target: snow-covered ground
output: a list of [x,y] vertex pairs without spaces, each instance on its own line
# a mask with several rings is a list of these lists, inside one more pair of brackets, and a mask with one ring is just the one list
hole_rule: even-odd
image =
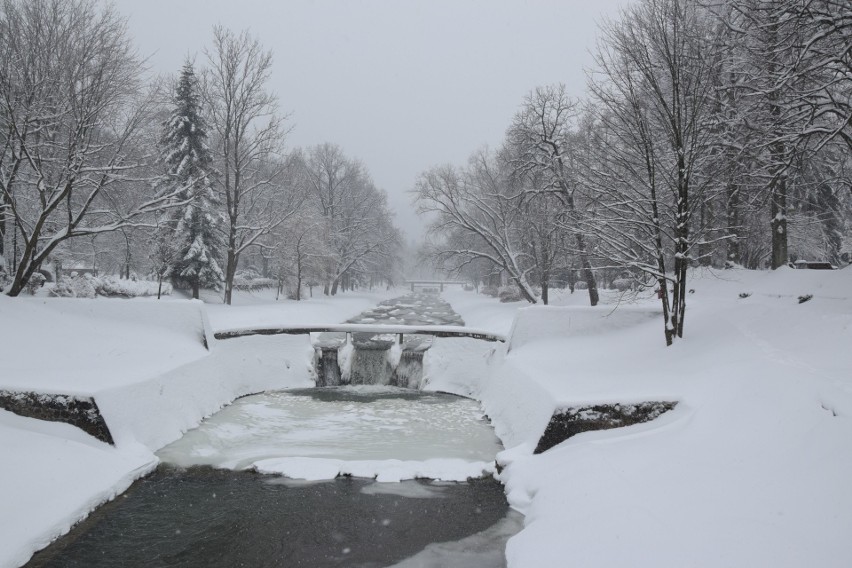
[[[652,301],[610,313],[612,306],[523,309],[511,342],[521,344],[492,365],[495,372],[479,394],[507,449],[497,459],[508,466],[502,473],[511,505],[525,514],[525,529],[508,542],[509,566],[848,566],[852,555],[852,489],[852,304],[852,268],[836,271],[704,272],[692,279],[684,339],[669,349],[664,346],[661,319],[640,317],[643,309],[656,310]],[[678,400],[676,410],[653,422],[621,429],[581,434],[538,456],[531,453],[552,409],[595,402],[630,402],[640,400]],[[459,294],[447,296],[465,320],[481,326],[488,317],[503,330],[511,319],[510,310],[493,300]],[[580,292],[558,303],[585,303],[588,298]],[[800,305],[798,296],[814,296]]]
[[[522,308],[469,292],[447,291],[443,294],[470,326],[513,335],[507,345],[448,338],[436,341],[426,360],[427,387],[478,396],[506,448],[498,457],[510,504],[526,515],[523,530],[508,542],[509,566],[847,566],[852,555],[852,489],[852,290],[852,268],[835,271],[780,270],[773,272],[724,271],[696,273],[691,280],[684,339],[667,349],[656,301],[648,299],[614,308],[619,297],[609,292],[603,305],[588,309],[586,292],[553,294],[555,307]],[[236,306],[205,306],[191,302],[98,300],[74,305],[0,297],[0,358],[4,363],[0,387],[94,394],[116,440],[115,448],[92,440],[72,427],[26,419],[0,411],[0,503],[0,566],[17,566],[98,503],[122,490],[132,479],[156,464],[155,452],[238,395],[286,386],[307,386],[311,350],[304,337],[255,337],[214,342],[209,353],[199,340],[206,313],[213,329],[254,325],[341,322],[392,294],[384,292],[308,301],[270,303],[262,294],[236,298]],[[537,456],[531,453],[554,409],[597,402],[633,402],[648,400],[678,400],[677,409],[652,422],[615,430],[583,433]],[[119,303],[144,305],[149,314],[123,315],[106,307]],[[166,325],[167,304],[184,315]]]

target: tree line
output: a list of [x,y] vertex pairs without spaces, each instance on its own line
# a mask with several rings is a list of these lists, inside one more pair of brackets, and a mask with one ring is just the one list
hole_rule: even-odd
[[845,0],[638,0],[625,7],[618,18],[601,24],[593,69],[589,71],[585,98],[572,98],[564,85],[539,86],[526,95],[498,150],[478,150],[465,165],[437,165],[420,174],[416,189],[420,209],[432,216],[429,255],[442,266],[479,281],[505,274],[528,302],[548,301],[548,287],[556,280],[581,283],[593,307],[599,300],[599,283],[655,287],[662,303],[665,341],[670,345],[683,335],[688,289],[688,268],[695,266],[777,268],[796,260],[822,260],[837,266],[848,262],[852,196],[852,4]]
[[366,167],[333,144],[287,150],[288,118],[268,84],[272,69],[272,54],[248,33],[216,27],[199,63],[188,59],[176,79],[148,78],[123,21],[111,6],[91,0],[0,0],[0,289],[14,297],[52,266],[87,264],[130,277],[136,273],[185,287],[197,298],[201,288],[222,289],[226,303],[243,280],[273,284],[300,300],[303,287],[319,287],[328,295],[357,286],[398,281],[402,238],[394,224],[384,191],[376,187]]

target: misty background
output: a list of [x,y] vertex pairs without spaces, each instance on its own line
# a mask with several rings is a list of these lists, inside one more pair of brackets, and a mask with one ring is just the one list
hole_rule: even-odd
[[246,29],[274,54],[273,72],[267,88],[279,95],[281,110],[291,113],[287,147],[306,147],[332,140],[348,154],[363,161],[378,186],[387,192],[399,226],[409,239],[419,239],[426,229],[411,205],[411,193],[417,173],[434,164],[465,163],[471,151],[484,145],[495,147],[501,143],[509,120],[521,105],[524,95],[536,85],[565,83],[571,95],[579,97],[586,93],[584,67],[591,67],[598,22],[607,17],[616,17],[623,0],[449,1],[292,1],[273,3],[259,0],[233,1],[185,0],[177,3],[167,0],[120,0],[114,3],[126,22],[135,45],[154,73],[177,74],[187,56],[204,65],[203,49],[211,44],[212,27],[218,23],[237,31]]

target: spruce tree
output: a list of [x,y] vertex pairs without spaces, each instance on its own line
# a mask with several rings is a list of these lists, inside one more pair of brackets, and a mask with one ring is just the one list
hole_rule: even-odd
[[215,173],[212,156],[207,143],[206,125],[201,114],[197,79],[191,62],[186,62],[182,70],[174,98],[174,108],[165,122],[161,142],[161,160],[167,170],[160,183],[159,195],[169,195],[175,205],[161,224],[162,230],[171,235],[175,250],[174,261],[168,274],[177,285],[184,284],[192,288],[193,298],[199,298],[199,287],[219,288],[224,278],[219,262],[224,242],[219,226],[224,221],[220,209],[221,203],[213,188],[212,177]]

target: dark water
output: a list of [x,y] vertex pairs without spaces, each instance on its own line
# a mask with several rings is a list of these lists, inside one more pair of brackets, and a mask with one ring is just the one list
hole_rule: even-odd
[[126,493],[96,511],[64,538],[35,555],[27,567],[167,567],[239,567],[373,567],[388,566],[417,553],[430,543],[459,540],[491,527],[506,516],[507,508],[502,486],[492,479],[453,484],[418,481],[384,484],[357,478],[339,478],[331,482],[301,483],[252,473],[206,468],[178,469],[162,465],[156,472],[134,484]]

